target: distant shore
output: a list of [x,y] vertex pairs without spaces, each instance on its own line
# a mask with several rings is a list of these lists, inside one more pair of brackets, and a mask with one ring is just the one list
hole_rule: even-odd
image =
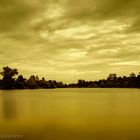
[[[130,76],[117,77],[117,74],[109,74],[109,76],[105,79],[100,80],[96,81],[87,81],[79,79],[77,83],[66,84],[61,81],[51,80],[46,80],[43,76],[41,79],[36,75],[31,75],[28,80],[21,75],[18,75],[18,69],[13,69],[7,66],[8,67],[3,67],[3,71],[1,72],[0,73],[3,77],[4,78],[0,79],[0,88],[1,90],[20,89],[45,89],[64,88],[140,88],[140,72],[137,76],[135,73],[131,73]],[[19,76],[16,79],[15,76],[17,75]]]

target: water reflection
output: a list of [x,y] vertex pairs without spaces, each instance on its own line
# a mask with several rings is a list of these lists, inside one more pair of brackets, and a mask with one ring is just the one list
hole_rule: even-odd
[[[130,89],[54,89],[52,90],[34,90],[12,91],[0,91],[0,110],[0,118],[3,113],[3,121],[0,120],[0,132],[4,127],[7,132],[8,128],[15,128],[14,129],[14,133],[19,131],[25,134],[25,140],[39,140],[37,139],[46,140],[97,140],[131,140],[135,139],[136,140],[140,139],[140,133],[139,135],[140,127],[140,97],[139,90]],[[1,126],[1,122],[4,124]],[[10,129],[10,133],[12,130]]]
[[17,118],[18,114],[17,109],[17,105],[16,100],[13,95],[10,95],[9,91],[3,91],[3,94],[1,96],[2,100],[1,104],[2,102],[2,110],[4,119],[12,119]]

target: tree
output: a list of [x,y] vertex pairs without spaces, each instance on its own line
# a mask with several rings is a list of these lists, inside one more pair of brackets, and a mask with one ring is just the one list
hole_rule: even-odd
[[22,77],[24,76],[20,75],[19,75],[16,81],[16,88],[21,89],[25,89],[26,87],[26,79]]
[[109,74],[108,78],[106,79],[108,80],[112,80],[110,81],[115,80],[117,79],[117,74]]
[[4,89],[10,89],[14,88],[15,79],[12,78],[16,75],[18,75],[18,73],[17,69],[14,69],[10,68],[7,66],[8,67],[3,67],[3,71],[1,72],[0,73],[3,77],[2,81],[2,85]]
[[140,88],[140,72],[139,72],[136,79],[136,83],[138,88]]
[[7,75],[12,78],[13,76],[18,75],[18,73],[17,69],[13,69],[8,67],[8,66],[4,67],[3,66],[3,71],[1,72],[0,73],[2,76],[7,76]]
[[27,84],[28,88],[33,89],[39,88],[38,84],[36,82],[36,77],[33,75],[32,74],[28,80],[27,79]]
[[84,87],[85,81],[86,80],[83,80],[79,79],[77,84],[79,88],[80,87]]
[[135,78],[136,77],[135,73],[131,73],[130,76],[131,78]]

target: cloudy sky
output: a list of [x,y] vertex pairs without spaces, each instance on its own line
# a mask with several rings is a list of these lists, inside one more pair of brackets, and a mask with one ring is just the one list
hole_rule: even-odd
[[44,76],[48,79],[52,79],[61,80],[65,82],[74,82],[78,79],[94,80],[107,77],[109,73],[116,73],[119,75],[128,75],[132,72],[138,73],[140,70],[140,0],[0,0],[0,70],[4,66],[9,66],[18,69],[20,73],[27,77],[32,74],[39,75],[40,77]]

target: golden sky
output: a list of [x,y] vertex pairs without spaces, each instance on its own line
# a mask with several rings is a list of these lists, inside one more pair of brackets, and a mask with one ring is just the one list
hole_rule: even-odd
[[127,75],[132,72],[138,73],[140,70],[140,0],[0,0],[0,64],[1,68],[4,66],[10,66],[18,69],[20,73],[27,77],[32,74],[46,77],[46,79],[52,79],[61,80],[65,82],[74,82],[78,80],[76,79],[94,80],[107,77],[109,73],[116,73],[119,75]]

